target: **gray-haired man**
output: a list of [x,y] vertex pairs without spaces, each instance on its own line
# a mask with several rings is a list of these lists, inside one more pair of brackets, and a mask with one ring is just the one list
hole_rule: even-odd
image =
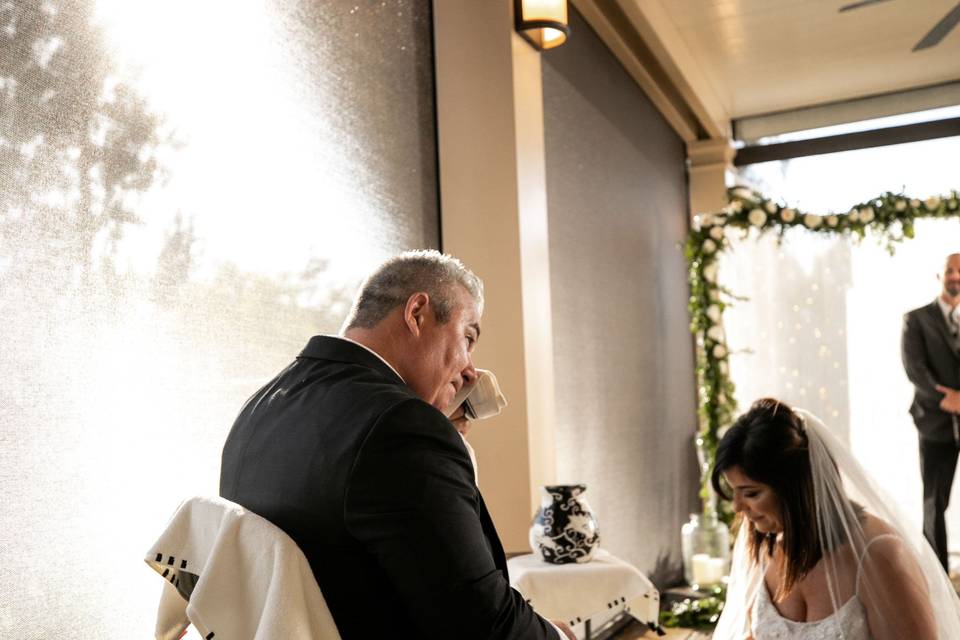
[[403,253],[380,266],[361,287],[340,337],[315,336],[297,359],[246,403],[224,446],[220,494],[273,521],[290,535],[305,553],[344,640],[384,637],[417,638],[537,639],[562,637],[558,629],[535,614],[508,582],[503,550],[475,482],[470,459],[460,436],[442,412],[462,385],[477,378],[471,355],[479,335],[483,300],[482,282],[456,259],[431,251]]

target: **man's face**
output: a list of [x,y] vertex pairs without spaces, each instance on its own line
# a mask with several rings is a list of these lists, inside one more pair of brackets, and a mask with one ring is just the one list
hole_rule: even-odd
[[413,371],[408,373],[408,385],[422,398],[436,408],[442,410],[448,406],[463,384],[474,381],[478,377],[472,361],[472,352],[480,334],[480,313],[476,302],[463,286],[455,286],[451,312],[445,324],[437,323],[433,308],[428,304],[421,324],[417,356]]
[[948,256],[943,273],[940,276],[943,286],[943,292],[951,297],[956,297],[960,296],[960,253]]

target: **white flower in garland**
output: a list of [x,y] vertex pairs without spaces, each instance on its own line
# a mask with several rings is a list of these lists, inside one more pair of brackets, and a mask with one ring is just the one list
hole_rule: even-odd
[[772,201],[768,201],[763,205],[766,212],[772,215],[776,213],[777,209],[777,205]]
[[722,214],[717,214],[714,218],[714,225],[718,226],[722,226],[726,224],[727,220],[727,216]]
[[902,199],[897,199],[893,207],[899,212],[904,212],[907,207],[907,202]]
[[780,216],[781,220],[785,223],[789,223],[793,222],[796,216],[796,210],[789,208],[785,208],[780,211]]
[[854,223],[860,221],[860,211],[854,207],[848,214],[847,218],[849,222]]
[[811,229],[814,229],[820,226],[822,222],[821,216],[814,214],[806,214],[803,219],[803,222],[805,226]]
[[724,229],[720,226],[714,226],[710,228],[709,233],[710,237],[717,241],[722,240],[724,235]]
[[736,197],[748,200],[756,199],[752,191],[743,187],[739,187],[732,190],[731,194]]
[[919,208],[921,203],[920,200],[916,199],[911,199],[910,202],[910,206],[915,209]]
[[737,200],[730,203],[730,207],[734,213],[738,213],[742,211],[743,205],[741,201]]
[[702,213],[697,215],[697,219],[700,228],[706,228],[712,226],[713,224],[714,215],[711,213]]
[[835,215],[829,215],[825,218],[827,226],[832,227],[836,227],[839,221],[838,217]]
[[723,361],[719,363],[719,368],[722,375],[727,376],[729,375],[729,366],[726,361]]
[[860,219],[865,223],[869,223],[875,219],[875,211],[872,207],[868,206],[860,210]]
[[718,268],[716,262],[712,262],[703,268],[703,275],[706,280],[711,283],[716,283],[717,271]]
[[761,208],[755,208],[748,213],[748,219],[751,225],[758,227],[762,227],[765,223],[767,219],[767,215]]
[[929,211],[934,211],[938,209],[940,205],[940,198],[936,196],[931,196],[925,200],[924,204]]
[[716,243],[712,239],[708,238],[703,241],[702,248],[705,254],[711,254],[716,251],[717,247]]
[[713,302],[719,302],[720,300],[720,295],[719,291],[715,289],[711,289],[708,295],[709,299]]
[[724,333],[722,328],[718,325],[713,325],[707,330],[706,335],[707,337],[715,342],[722,342],[724,338]]
[[715,358],[719,360],[724,358],[727,354],[727,351],[723,344],[717,344],[712,348],[712,353]]
[[718,323],[721,318],[721,311],[718,305],[712,304],[707,307],[706,314],[710,320],[714,323]]

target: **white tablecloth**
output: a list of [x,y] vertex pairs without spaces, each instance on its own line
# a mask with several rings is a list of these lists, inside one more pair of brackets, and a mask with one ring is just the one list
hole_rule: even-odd
[[529,554],[511,558],[508,563],[512,586],[517,589],[542,617],[566,621],[581,636],[586,620],[591,620],[594,629],[604,622],[625,611],[641,622],[658,626],[659,593],[646,576],[633,566],[601,549],[591,561],[586,563],[557,565],[544,562],[538,555]]

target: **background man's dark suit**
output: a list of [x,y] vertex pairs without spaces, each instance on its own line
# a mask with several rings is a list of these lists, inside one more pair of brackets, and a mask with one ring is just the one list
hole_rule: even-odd
[[944,513],[948,504],[958,457],[958,447],[955,417],[939,408],[944,394],[935,389],[937,384],[960,390],[960,355],[938,302],[930,304],[911,311],[904,316],[902,339],[902,358],[906,373],[915,388],[915,396],[910,411],[919,433],[920,443],[921,471],[924,489],[924,534],[934,548],[943,565],[947,568],[947,541]]
[[220,494],[269,519],[291,535],[305,553],[344,640],[386,638],[556,639],[557,634],[508,584],[504,552],[474,481],[472,464],[458,433],[441,413],[416,396],[384,362],[360,346],[336,337],[314,336],[297,359],[246,403],[228,438],[223,451]]

